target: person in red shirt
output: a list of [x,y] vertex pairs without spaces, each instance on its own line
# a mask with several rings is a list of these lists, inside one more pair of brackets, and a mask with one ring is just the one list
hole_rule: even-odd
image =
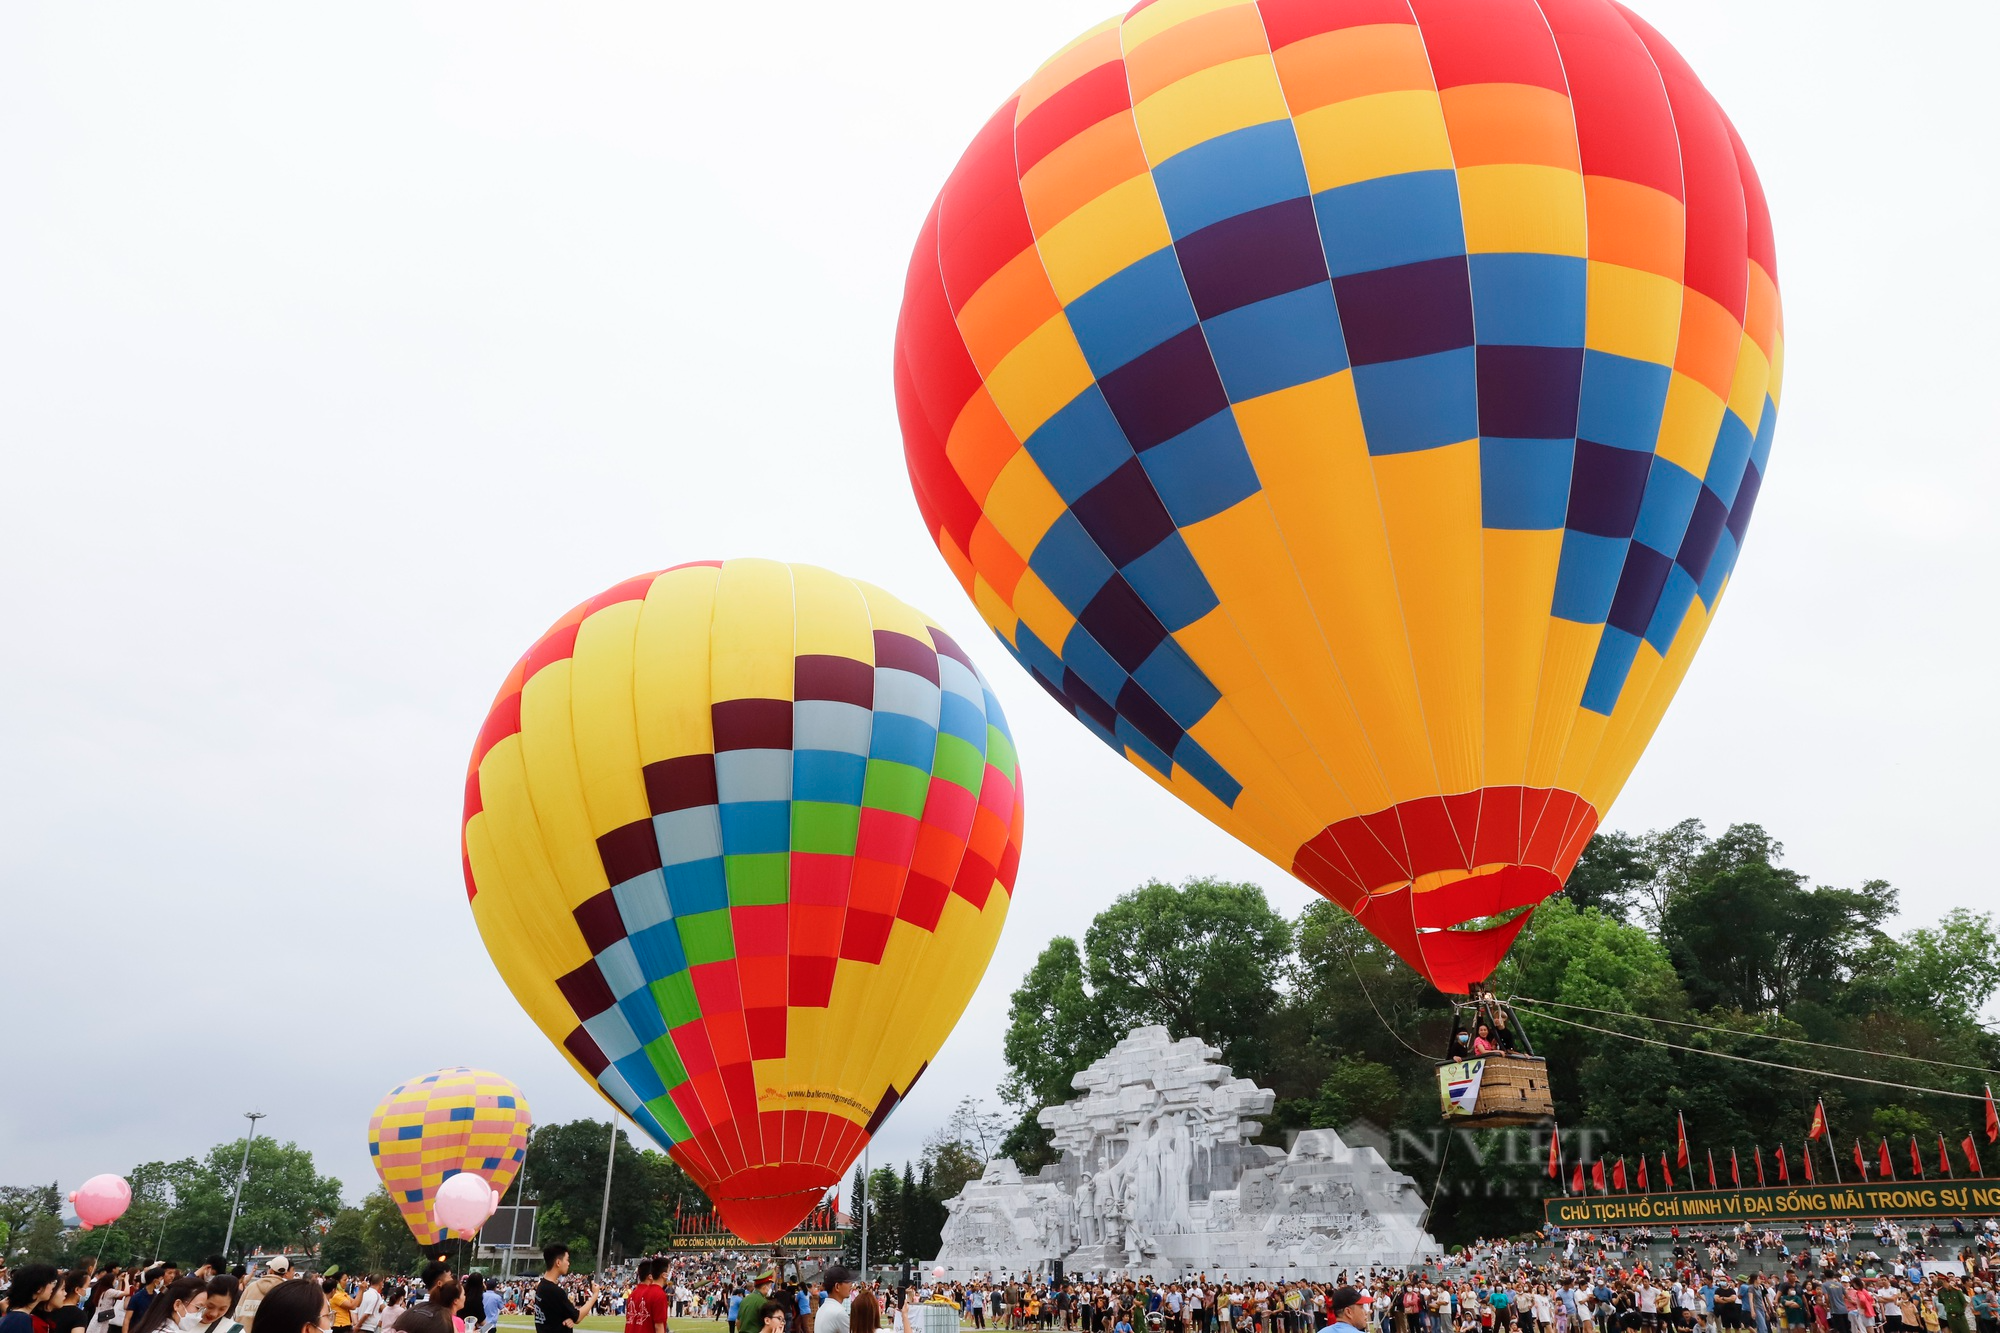
[[625,1333],[668,1333],[669,1302],[667,1294],[658,1279],[668,1263],[663,1259],[649,1259],[641,1262],[637,1271],[637,1283],[627,1298]]

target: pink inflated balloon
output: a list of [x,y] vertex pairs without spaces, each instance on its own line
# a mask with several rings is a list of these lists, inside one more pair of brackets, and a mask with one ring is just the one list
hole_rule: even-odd
[[501,1197],[484,1178],[472,1172],[461,1172],[442,1182],[435,1194],[432,1205],[432,1215],[440,1226],[465,1238],[471,1238],[497,1208]]
[[92,1177],[68,1196],[85,1230],[113,1222],[125,1213],[131,1203],[131,1189],[121,1176],[106,1173]]

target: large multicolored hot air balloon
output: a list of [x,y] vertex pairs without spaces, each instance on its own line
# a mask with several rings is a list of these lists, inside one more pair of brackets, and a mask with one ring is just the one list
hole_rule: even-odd
[[1772,443],[1782,350],[1771,221],[1738,135],[1679,55],[1651,28],[1611,0],[1152,0],[1090,31],[1046,62],[978,133],[926,218],[909,272],[896,347],[896,384],[910,472],[927,527],[990,626],[1073,716],[1201,812],[1345,907],[1443,989],[1484,979],[1526,919],[1453,930],[1556,892],[1638,758],[1700,643],[1742,543]]
[[420,1244],[429,1245],[445,1241],[449,1231],[433,1215],[432,1206],[441,1184],[462,1173],[479,1174],[496,1192],[505,1193],[521,1167],[533,1119],[528,1103],[513,1082],[491,1071],[460,1066],[440,1069],[399,1084],[384,1097],[371,1116],[368,1133],[371,1158],[384,1187]]
[[734,559],[687,565],[620,583],[565,615],[521,659],[501,689],[472,754],[463,834],[468,889],[481,934],[517,1000],[578,1069],[688,1170],[738,1236],[755,1243],[781,1238],[836,1184],[948,1035],[983,972],[1006,914],[1019,857],[1023,810],[1012,741],[997,701],[968,657],[942,629],[882,590],[814,567]]

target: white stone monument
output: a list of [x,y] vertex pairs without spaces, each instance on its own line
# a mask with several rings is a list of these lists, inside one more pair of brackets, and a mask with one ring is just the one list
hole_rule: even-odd
[[1172,1041],[1163,1026],[1135,1030],[1072,1080],[1084,1096],[1039,1113],[1061,1157],[1029,1179],[1008,1159],[996,1159],[946,1207],[950,1215],[936,1264],[956,1278],[1035,1270],[1058,1258],[1072,1273],[1170,1278],[1203,1272],[1216,1279],[1328,1280],[1378,1263],[1402,1268],[1442,1252],[1423,1228],[1425,1205],[1412,1178],[1392,1169],[1374,1147],[1349,1148],[1330,1128],[1302,1132],[1289,1153],[1252,1143],[1275,1095],[1214,1062],[1220,1052],[1195,1038]]

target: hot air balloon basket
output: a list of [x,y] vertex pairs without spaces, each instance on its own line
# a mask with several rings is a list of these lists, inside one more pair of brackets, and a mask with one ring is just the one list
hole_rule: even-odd
[[1553,1108],[1544,1058],[1510,1053],[1439,1064],[1438,1075],[1441,1111],[1446,1122],[1483,1128],[1511,1127],[1543,1127],[1553,1123]]

